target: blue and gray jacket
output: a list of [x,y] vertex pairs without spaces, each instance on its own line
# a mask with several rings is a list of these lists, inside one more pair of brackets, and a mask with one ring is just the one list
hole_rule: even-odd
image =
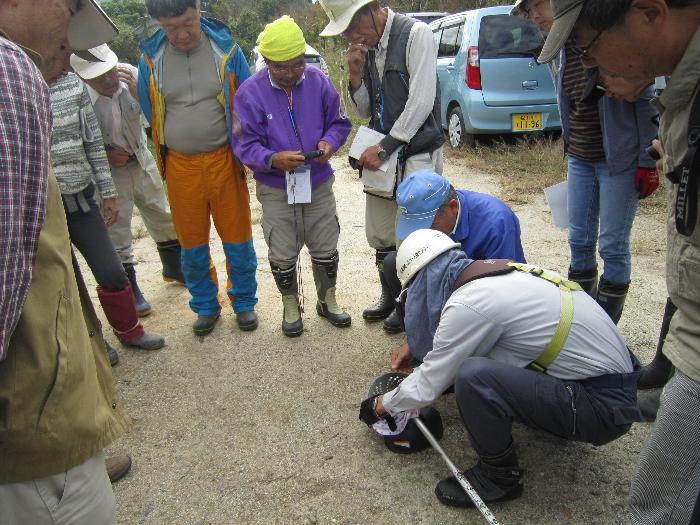
[[[658,135],[657,111],[650,103],[654,96],[654,88],[650,85],[637,101],[632,103],[607,96],[601,97],[598,103],[604,151],[610,175],[620,175],[638,167],[655,168],[655,162],[645,150]],[[566,63],[565,46],[557,58],[549,64],[555,85],[561,118],[565,149],[567,151],[570,128],[569,119],[569,100],[563,86],[563,80]]]

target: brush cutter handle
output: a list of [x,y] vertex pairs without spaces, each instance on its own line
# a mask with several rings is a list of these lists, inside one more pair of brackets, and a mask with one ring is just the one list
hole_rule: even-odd
[[419,417],[415,417],[413,420],[416,425],[435,450],[441,455],[451,472],[487,522],[491,525],[499,525],[498,521],[460,470],[451,460],[443,450],[427,427]]

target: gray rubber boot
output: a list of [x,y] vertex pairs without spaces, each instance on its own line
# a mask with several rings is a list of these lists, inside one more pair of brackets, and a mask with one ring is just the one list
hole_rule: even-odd
[[285,336],[290,337],[295,337],[300,336],[303,332],[303,322],[301,314],[298,292],[298,287],[296,265],[288,268],[282,268],[272,263],[271,262],[270,266],[278,288],[282,296],[283,308],[283,312],[282,329]]
[[312,258],[312,268],[317,292],[318,300],[316,308],[319,315],[329,320],[330,323],[337,327],[349,327],[351,324],[351,317],[339,307],[336,300],[335,290],[339,257],[336,250],[328,259],[322,259]]
[[146,332],[145,334],[137,338],[127,341],[121,341],[122,345],[137,348],[144,350],[156,350],[165,346],[165,339],[161,335]]
[[587,294],[594,298],[597,298],[598,276],[597,268],[595,268],[584,270],[575,270],[569,267],[568,274],[568,280],[578,283]]
[[623,309],[630,283],[614,283],[607,281],[601,277],[596,298],[597,301],[610,317],[616,325],[619,322]]
[[107,342],[105,340],[105,350],[109,360],[112,367],[119,363],[119,355],[116,349]]
[[131,289],[135,299],[138,315],[140,317],[145,317],[151,313],[151,306],[144,296],[137,283],[135,268],[133,264],[123,264],[124,269],[131,284]]

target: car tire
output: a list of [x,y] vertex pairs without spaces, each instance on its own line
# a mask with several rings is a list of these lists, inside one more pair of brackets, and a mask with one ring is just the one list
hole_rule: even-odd
[[466,145],[470,146],[474,145],[474,135],[467,133],[464,122],[465,122],[461,108],[459,106],[455,106],[449,113],[448,120],[448,126],[447,131],[448,137],[448,141],[453,149],[459,149]]

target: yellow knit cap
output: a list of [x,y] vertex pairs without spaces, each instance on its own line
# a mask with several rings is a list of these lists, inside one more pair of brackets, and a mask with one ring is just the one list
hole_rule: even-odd
[[269,60],[276,62],[282,62],[290,60],[304,54],[306,50],[306,42],[302,30],[294,21],[291,17],[285,15],[280,18],[266,25],[264,31],[258,36],[257,43],[261,54]]

